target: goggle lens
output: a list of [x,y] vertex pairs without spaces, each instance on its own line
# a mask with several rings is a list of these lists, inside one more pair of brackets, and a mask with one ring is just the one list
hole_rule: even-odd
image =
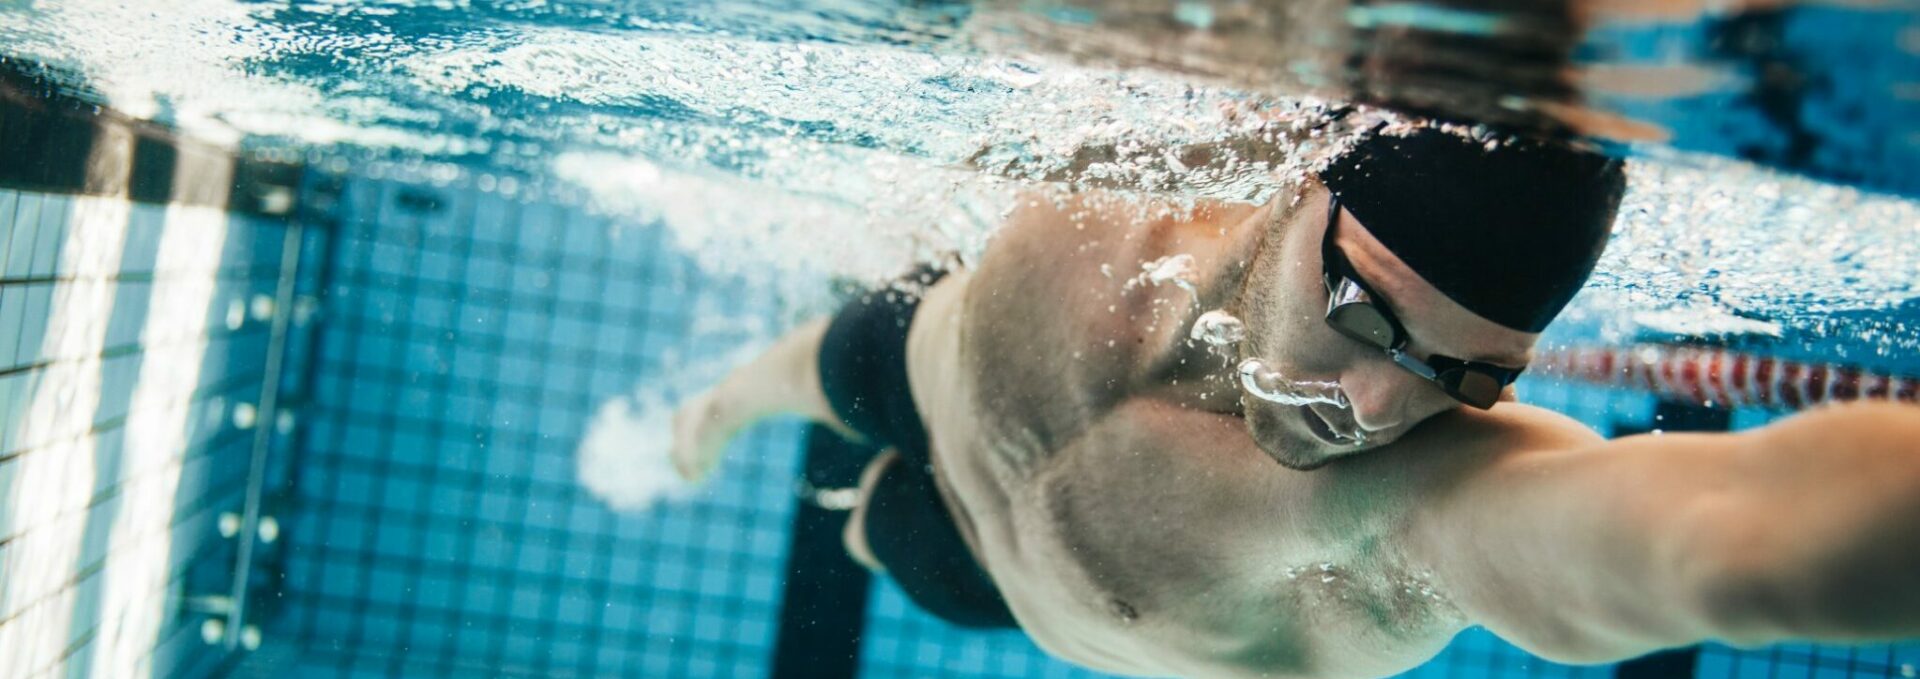
[[1329,313],[1328,322],[1345,336],[1380,349],[1393,349],[1396,340],[1393,326],[1376,307],[1363,303],[1355,303],[1337,307]]
[[1500,379],[1483,372],[1461,368],[1443,372],[1437,380],[1446,392],[1460,402],[1476,408],[1485,409],[1492,407],[1498,400],[1504,387]]
[[1373,304],[1370,297],[1361,286],[1354,281],[1344,277],[1330,285],[1329,309],[1325,320],[1338,331],[1352,339],[1382,349],[1398,349],[1399,338],[1394,322],[1387,317],[1384,312]]

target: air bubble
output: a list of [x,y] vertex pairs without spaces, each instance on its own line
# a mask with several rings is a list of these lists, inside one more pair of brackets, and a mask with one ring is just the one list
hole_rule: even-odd
[[1290,380],[1258,359],[1254,358],[1241,362],[1237,368],[1243,390],[1261,400],[1290,406],[1329,405],[1343,409],[1349,407],[1349,401],[1337,382],[1299,381]]
[[1202,314],[1194,323],[1189,334],[1190,338],[1204,342],[1213,347],[1228,347],[1244,341],[1248,335],[1243,321],[1223,310],[1215,309]]
[[1193,302],[1198,304],[1198,294],[1196,284],[1199,275],[1194,257],[1189,254],[1177,254],[1162,257],[1142,265],[1144,273],[1137,281],[1142,280],[1156,287],[1170,283],[1187,292]]

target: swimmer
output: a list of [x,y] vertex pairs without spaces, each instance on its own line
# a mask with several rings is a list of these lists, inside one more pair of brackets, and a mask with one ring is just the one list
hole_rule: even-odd
[[[1852,642],[1920,637],[1920,412],[1904,405],[1851,405],[1810,412],[1749,432],[1603,438],[1565,416],[1512,401],[1509,384],[1527,366],[1540,333],[1587,279],[1607,238],[1625,180],[1620,162],[1557,145],[1527,142],[1494,148],[1426,127],[1406,135],[1371,134],[1296,190],[1259,206],[1219,204],[1145,220],[1135,199],[1095,192],[1022,201],[972,270],[920,271],[921,298],[874,293],[799,331],[676,414],[675,461],[693,479],[710,472],[729,436],[766,414],[799,413],[886,450],[864,474],[845,539],[853,558],[896,579],[917,604],[961,626],[1021,628],[1050,653],[1098,670],[1129,675],[1366,677],[1392,674],[1424,663],[1469,625],[1481,625],[1532,653],[1563,662],[1606,662],[1707,639],[1751,645],[1786,640]],[[1193,259],[1184,286],[1130,285],[1119,275],[1180,254]]]

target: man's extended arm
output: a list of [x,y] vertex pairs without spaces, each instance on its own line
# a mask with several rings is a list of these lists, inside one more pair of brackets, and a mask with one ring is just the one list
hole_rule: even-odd
[[1520,405],[1519,422],[1438,423],[1437,434],[1477,437],[1494,445],[1420,460],[1396,454],[1337,471],[1363,485],[1366,472],[1401,464],[1392,474],[1413,491],[1404,544],[1405,557],[1430,567],[1467,617],[1535,653],[1560,660],[1597,662],[1705,639],[1751,644],[1790,639],[1857,641],[1920,636],[1920,419],[1920,408],[1853,405],[1803,415],[1743,434],[1638,436],[1558,450],[1549,440],[1546,452],[1514,452],[1541,442],[1526,440],[1556,417]]

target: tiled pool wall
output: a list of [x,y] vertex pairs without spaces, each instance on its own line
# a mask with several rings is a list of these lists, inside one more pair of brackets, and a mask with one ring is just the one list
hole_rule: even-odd
[[653,226],[616,225],[571,206],[465,188],[364,179],[346,183],[333,235],[312,400],[306,406],[288,551],[287,607],[277,629],[301,652],[262,671],[319,676],[413,676],[433,672],[495,676],[765,677],[778,611],[799,428],[793,424],[761,428],[746,438],[712,483],[648,510],[614,511],[588,494],[575,478],[575,447],[598,405],[684,362],[711,359],[722,347],[686,347],[696,307],[760,316],[774,311],[769,293],[740,282],[707,278]]
[[203,642],[202,624],[221,615],[200,612],[188,598],[227,595],[234,569],[236,543],[216,530],[220,515],[241,511],[260,418],[274,297],[282,266],[285,221],[231,215],[216,207],[139,203],[120,198],[0,190],[0,499],[0,656],[6,677],[207,676],[227,658],[222,647]]

